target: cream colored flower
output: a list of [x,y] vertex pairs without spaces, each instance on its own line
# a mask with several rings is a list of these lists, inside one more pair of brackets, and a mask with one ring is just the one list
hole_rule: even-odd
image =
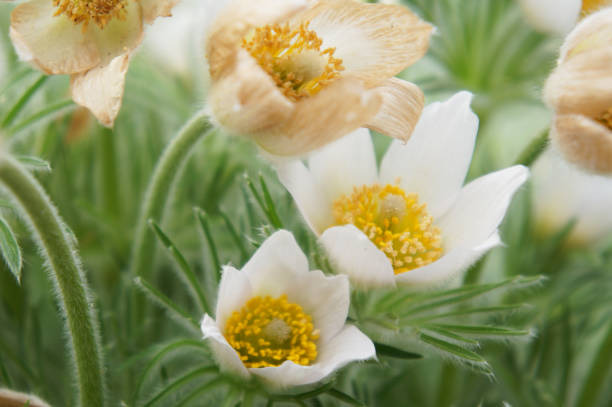
[[125,78],[131,53],[143,39],[143,23],[151,23],[157,16],[169,16],[171,8],[177,0],[31,0],[17,6],[11,14],[10,35],[16,50],[21,59],[30,62],[47,74],[67,74],[71,76],[71,93],[75,102],[88,108],[103,125],[112,126],[121,106]]
[[399,5],[365,4],[355,0],[267,0],[263,1],[235,0],[219,17],[210,30],[206,47],[212,83],[208,103],[213,119],[231,132],[251,137],[265,150],[276,155],[296,155],[316,149],[361,126],[366,126],[397,138],[404,138],[410,134],[423,105],[423,94],[415,85],[392,77],[419,59],[426,52],[432,27]]
[[216,311],[216,321],[206,314],[202,320],[201,327],[205,339],[209,339],[214,354],[222,370],[232,373],[246,379],[255,376],[271,387],[284,388],[318,382],[349,362],[376,357],[373,342],[354,326],[345,324],[349,308],[349,284],[345,276],[326,277],[321,271],[309,271],[307,259],[290,233],[286,231],[279,231],[268,238],[241,271],[228,266],[224,268],[218,295]]
[[0,389],[0,406],[5,407],[18,407],[26,405],[32,407],[49,407],[49,405],[45,402],[39,398],[33,395],[22,393],[7,389]]
[[551,138],[567,160],[591,172],[606,174],[612,174],[612,8],[607,8],[584,19],[567,37],[561,49],[558,66],[548,79],[545,88],[544,97],[549,107],[554,111],[555,115],[551,131]]
[[565,162],[556,151],[550,149],[541,156],[533,167],[533,174],[532,178],[533,190],[534,219],[538,232],[546,236],[559,231],[573,218],[576,222],[567,241],[574,246],[579,246],[593,243],[611,234],[612,226],[612,178],[586,173]]
[[435,103],[426,107],[410,140],[406,143],[395,140],[386,152],[378,172],[371,139],[366,129],[360,129],[313,154],[309,159],[307,169],[301,161],[279,164],[278,173],[281,181],[290,192],[309,225],[318,235],[336,271],[348,275],[354,285],[365,288],[379,286],[438,284],[454,278],[491,248],[501,243],[497,230],[514,193],[527,179],[528,171],[525,167],[517,166],[483,176],[463,186],[473,151],[479,121],[470,108],[471,94],[462,91],[444,103]]
[[529,22],[538,30],[562,35],[568,33],[576,24],[579,18],[586,16],[606,6],[612,5],[612,0],[518,0]]

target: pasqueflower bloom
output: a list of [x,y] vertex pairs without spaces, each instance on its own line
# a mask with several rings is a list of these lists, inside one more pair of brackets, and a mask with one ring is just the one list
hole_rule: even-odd
[[271,387],[281,388],[308,384],[320,381],[337,369],[352,361],[369,359],[375,356],[375,349],[372,341],[354,326],[345,324],[349,307],[349,285],[346,276],[327,277],[320,271],[309,271],[307,259],[290,233],[286,231],[278,231],[266,240],[246,265],[240,271],[228,266],[224,268],[219,290],[216,311],[216,320],[205,314],[201,326],[204,337],[210,340],[213,352],[222,370],[228,371],[246,379],[254,375]]
[[612,0],[518,0],[526,17],[535,28],[542,31],[559,34],[566,34],[573,28],[580,17],[586,16],[606,6],[612,5]]
[[392,77],[424,55],[432,28],[401,5],[365,4],[355,0],[267,0],[263,1],[237,0],[227,7],[212,25],[207,41],[206,50],[212,80],[208,103],[210,112],[216,122],[231,132],[251,137],[265,150],[275,155],[298,155],[320,147],[361,126],[366,126],[394,137],[403,138],[410,134],[423,105],[423,94],[415,85]]
[[538,233],[548,235],[559,231],[572,220],[576,221],[568,238],[568,243],[573,246],[580,246],[594,243],[612,233],[612,180],[608,177],[586,173],[564,161],[555,150],[550,149],[543,154],[534,165],[532,178],[533,190],[534,220]]
[[47,74],[69,74],[72,97],[75,102],[88,108],[103,125],[112,126],[121,106],[125,78],[131,53],[142,41],[144,23],[151,23],[159,16],[169,16],[171,8],[177,0],[31,0],[17,6],[11,14],[10,36],[20,58],[33,64]]
[[612,174],[612,8],[607,8],[583,19],[568,36],[561,48],[558,66],[548,79],[545,86],[544,97],[547,104],[553,111],[555,115],[551,129],[551,137],[556,146],[568,161],[573,163],[588,171],[605,174]]
[[388,149],[378,172],[370,135],[366,129],[360,129],[310,156],[307,167],[300,161],[279,164],[278,173],[281,181],[291,193],[307,222],[320,239],[336,271],[348,275],[354,285],[359,287],[390,286],[397,284],[437,284],[455,277],[491,248],[500,244],[497,228],[503,218],[513,194],[527,179],[528,171],[524,166],[516,166],[483,176],[463,186],[473,151],[479,121],[470,108],[471,94],[462,91],[444,103],[434,103],[426,107],[409,141],[405,143],[395,140]]

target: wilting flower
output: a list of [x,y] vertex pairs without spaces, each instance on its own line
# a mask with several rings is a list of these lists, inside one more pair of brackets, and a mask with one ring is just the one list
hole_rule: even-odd
[[321,380],[342,366],[352,361],[369,359],[375,356],[374,344],[356,327],[345,324],[349,307],[349,285],[345,276],[326,277],[321,271],[309,271],[307,259],[290,233],[280,230],[266,240],[240,272],[230,266],[224,268],[217,301],[216,321],[206,314],[201,325],[204,337],[209,339],[214,353],[222,369],[245,378],[255,375],[271,387],[287,387],[313,383]]
[[556,151],[551,149],[543,154],[534,165],[532,181],[533,187],[534,220],[539,233],[546,235],[554,233],[560,230],[572,220],[576,221],[568,238],[568,243],[575,246],[593,243],[612,233],[612,179],[602,176],[585,173],[563,161]]
[[612,8],[607,8],[584,19],[567,37],[562,47],[558,66],[548,79],[545,87],[544,96],[548,106],[554,111],[555,116],[551,130],[551,138],[567,160],[589,171],[605,174],[612,174]]
[[419,59],[426,52],[432,27],[422,21],[405,8],[397,5],[366,4],[353,0],[268,0],[262,1],[236,0],[222,13],[211,28],[206,47],[212,83],[208,102],[213,118],[231,132],[251,137],[265,150],[276,155],[296,155],[316,149],[361,126],[366,126],[397,138],[405,138],[410,134],[423,105],[423,94],[415,85],[392,77]]
[[612,4],[612,0],[518,0],[528,20],[537,29],[546,32],[561,34],[566,34],[574,27],[581,16],[586,16],[602,8]]
[[177,0],[31,0],[17,6],[11,14],[10,36],[17,52],[21,59],[28,61],[47,74],[69,74],[72,97],[75,102],[91,110],[101,123],[111,127],[121,107],[125,78],[131,53],[143,39],[143,23],[151,23],[157,16],[169,16],[171,8]]
[[483,176],[463,186],[473,151],[479,121],[470,108],[471,94],[461,91],[445,103],[435,103],[426,107],[410,140],[406,143],[395,140],[388,149],[378,172],[370,135],[366,129],[360,129],[313,154],[309,159],[309,169],[301,161],[279,164],[278,171],[281,181],[291,193],[308,223],[320,239],[337,271],[348,275],[354,285],[364,287],[440,283],[456,276],[491,248],[500,244],[497,228],[503,218],[513,194],[527,179],[528,171],[525,167],[517,166]]

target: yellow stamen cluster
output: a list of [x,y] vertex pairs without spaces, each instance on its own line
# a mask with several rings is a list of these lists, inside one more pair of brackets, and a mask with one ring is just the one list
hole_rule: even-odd
[[612,107],[611,107],[601,115],[597,120],[599,122],[606,126],[611,130],[612,130]]
[[333,205],[333,212],[337,225],[353,224],[363,232],[378,248],[384,252],[391,261],[395,274],[399,274],[431,263],[438,259],[443,253],[440,230],[433,226],[433,218],[428,214],[425,204],[419,204],[417,194],[408,195],[400,187],[393,185],[380,186],[376,184],[371,186],[355,187],[351,195],[345,195],[336,200]]
[[57,7],[54,17],[62,14],[66,16],[76,24],[83,24],[83,30],[85,30],[91,21],[103,29],[113,18],[124,20],[126,13],[126,4],[128,0],[53,0],[53,5]]
[[285,96],[291,100],[296,101],[315,94],[337,78],[344,69],[342,60],[334,57],[335,48],[328,48],[321,51],[322,41],[313,30],[308,30],[309,22],[304,22],[297,28],[292,28],[287,24],[283,26],[275,24],[256,28],[250,36],[243,39],[242,46],[274,80]]
[[605,6],[610,5],[612,1],[608,0],[583,0],[582,3],[582,15],[585,16],[594,12]]
[[278,366],[288,360],[301,365],[309,365],[317,358],[317,349],[316,342],[319,336],[318,330],[314,329],[311,316],[305,313],[300,305],[288,302],[286,294],[276,298],[255,296],[239,311],[235,311],[227,321],[224,335],[229,344],[237,351],[246,367],[255,368]]

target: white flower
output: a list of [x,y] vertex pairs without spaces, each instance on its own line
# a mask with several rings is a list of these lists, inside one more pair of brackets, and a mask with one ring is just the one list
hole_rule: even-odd
[[200,326],[205,338],[210,339],[213,351],[222,370],[247,378],[254,374],[271,387],[281,388],[318,382],[351,361],[368,359],[375,356],[374,346],[370,339],[354,326],[345,324],[349,307],[349,284],[345,276],[326,277],[321,271],[309,271],[307,259],[290,233],[280,230],[266,240],[241,271],[225,266],[219,290],[215,320],[206,314]]
[[585,16],[612,4],[612,0],[519,0],[520,5],[528,21],[535,28],[541,31],[562,35],[568,33],[576,24],[580,16]]
[[612,233],[612,178],[586,173],[567,163],[558,155],[559,153],[551,149],[545,152],[534,165],[532,181],[533,185],[533,200],[536,226],[540,233],[549,234],[560,230],[573,218],[576,222],[567,241],[573,245],[583,245],[592,243]]
[[389,148],[378,172],[371,140],[367,130],[361,129],[310,156],[308,169],[299,161],[278,164],[279,178],[293,196],[311,228],[321,237],[321,241],[337,271],[348,275],[354,285],[362,287],[439,283],[455,277],[491,248],[500,244],[497,228],[503,218],[513,194],[528,178],[528,169],[516,166],[481,177],[462,187],[471,159],[479,120],[470,109],[471,94],[461,91],[445,103],[435,103],[426,107],[408,143],[394,141]]

